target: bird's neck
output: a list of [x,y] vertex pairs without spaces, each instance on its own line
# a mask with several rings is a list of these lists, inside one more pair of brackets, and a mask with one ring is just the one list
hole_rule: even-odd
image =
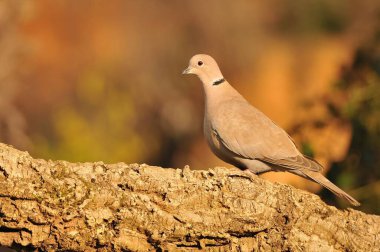
[[207,83],[203,83],[205,96],[205,101],[206,109],[208,109],[214,106],[221,106],[221,104],[228,100],[234,99],[237,98],[241,98],[241,95],[225,80],[223,81],[219,81],[215,82],[215,81]]

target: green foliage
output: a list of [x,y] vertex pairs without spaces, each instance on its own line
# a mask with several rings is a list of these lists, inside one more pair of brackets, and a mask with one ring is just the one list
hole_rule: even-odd
[[283,12],[284,14],[280,20],[278,28],[280,32],[290,32],[296,35],[309,35],[313,33],[338,33],[343,31],[348,25],[347,9],[349,2],[340,0],[336,1],[322,0],[298,0],[296,1],[286,1],[282,2]]
[[142,137],[134,131],[134,120],[136,111],[130,97],[128,97],[128,93],[121,91],[113,85],[108,85],[107,81],[99,72],[91,71],[84,74],[78,83],[75,95],[72,102],[79,105],[75,107],[70,103],[61,107],[51,118],[54,130],[53,141],[47,139],[45,135],[38,136],[36,144],[38,151],[46,157],[63,159],[73,161],[90,161],[103,160],[107,162],[116,162],[120,161],[135,162],[142,159],[144,147]]
[[338,178],[339,184],[352,187],[353,183],[360,188],[355,191],[364,203],[364,208],[369,211],[375,211],[378,215],[380,212],[380,187],[378,187],[380,175],[380,70],[379,66],[380,58],[380,53],[376,50],[378,47],[379,38],[375,36],[374,40],[358,51],[352,68],[347,71],[344,76],[340,88],[349,95],[349,102],[343,107],[341,112],[344,117],[351,121],[353,128],[353,137],[349,153],[346,159],[343,163],[337,165],[336,170],[341,170],[344,166],[345,172],[335,174]]
[[302,142],[301,145],[301,152],[307,156],[310,157],[314,157],[314,152],[312,146],[309,142]]

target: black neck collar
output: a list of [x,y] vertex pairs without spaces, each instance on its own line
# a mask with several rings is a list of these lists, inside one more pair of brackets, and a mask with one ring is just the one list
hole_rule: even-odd
[[226,81],[224,80],[226,79],[222,78],[213,82],[213,85],[218,85]]

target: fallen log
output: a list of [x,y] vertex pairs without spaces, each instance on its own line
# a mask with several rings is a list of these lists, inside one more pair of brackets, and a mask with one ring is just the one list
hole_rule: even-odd
[[57,250],[90,251],[189,251],[201,249],[211,251],[380,251],[380,216],[370,215],[351,209],[340,210],[326,204],[316,195],[285,185],[270,182],[253,175],[249,175],[236,169],[216,168],[200,171],[193,171],[186,167],[182,169],[174,169],[135,164],[76,163],[34,159],[26,152],[22,152],[4,144],[0,144],[0,245],[16,249],[48,251]]

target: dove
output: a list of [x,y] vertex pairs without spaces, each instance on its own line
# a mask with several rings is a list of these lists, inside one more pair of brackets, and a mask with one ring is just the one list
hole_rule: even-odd
[[236,90],[231,86],[223,76],[216,62],[211,56],[203,54],[199,54],[192,57],[189,62],[189,66],[183,72],[183,74],[194,74],[198,76],[203,84],[205,99],[204,130],[204,134],[209,146],[214,154],[222,160],[243,170],[251,172],[258,175],[270,171],[284,171],[292,173],[317,183],[326,188],[336,195],[345,199],[356,207],[361,204],[351,196],[335,185],[321,174],[323,167],[315,160],[302,154],[297,148],[294,142],[290,136],[263,113],[253,106]]

